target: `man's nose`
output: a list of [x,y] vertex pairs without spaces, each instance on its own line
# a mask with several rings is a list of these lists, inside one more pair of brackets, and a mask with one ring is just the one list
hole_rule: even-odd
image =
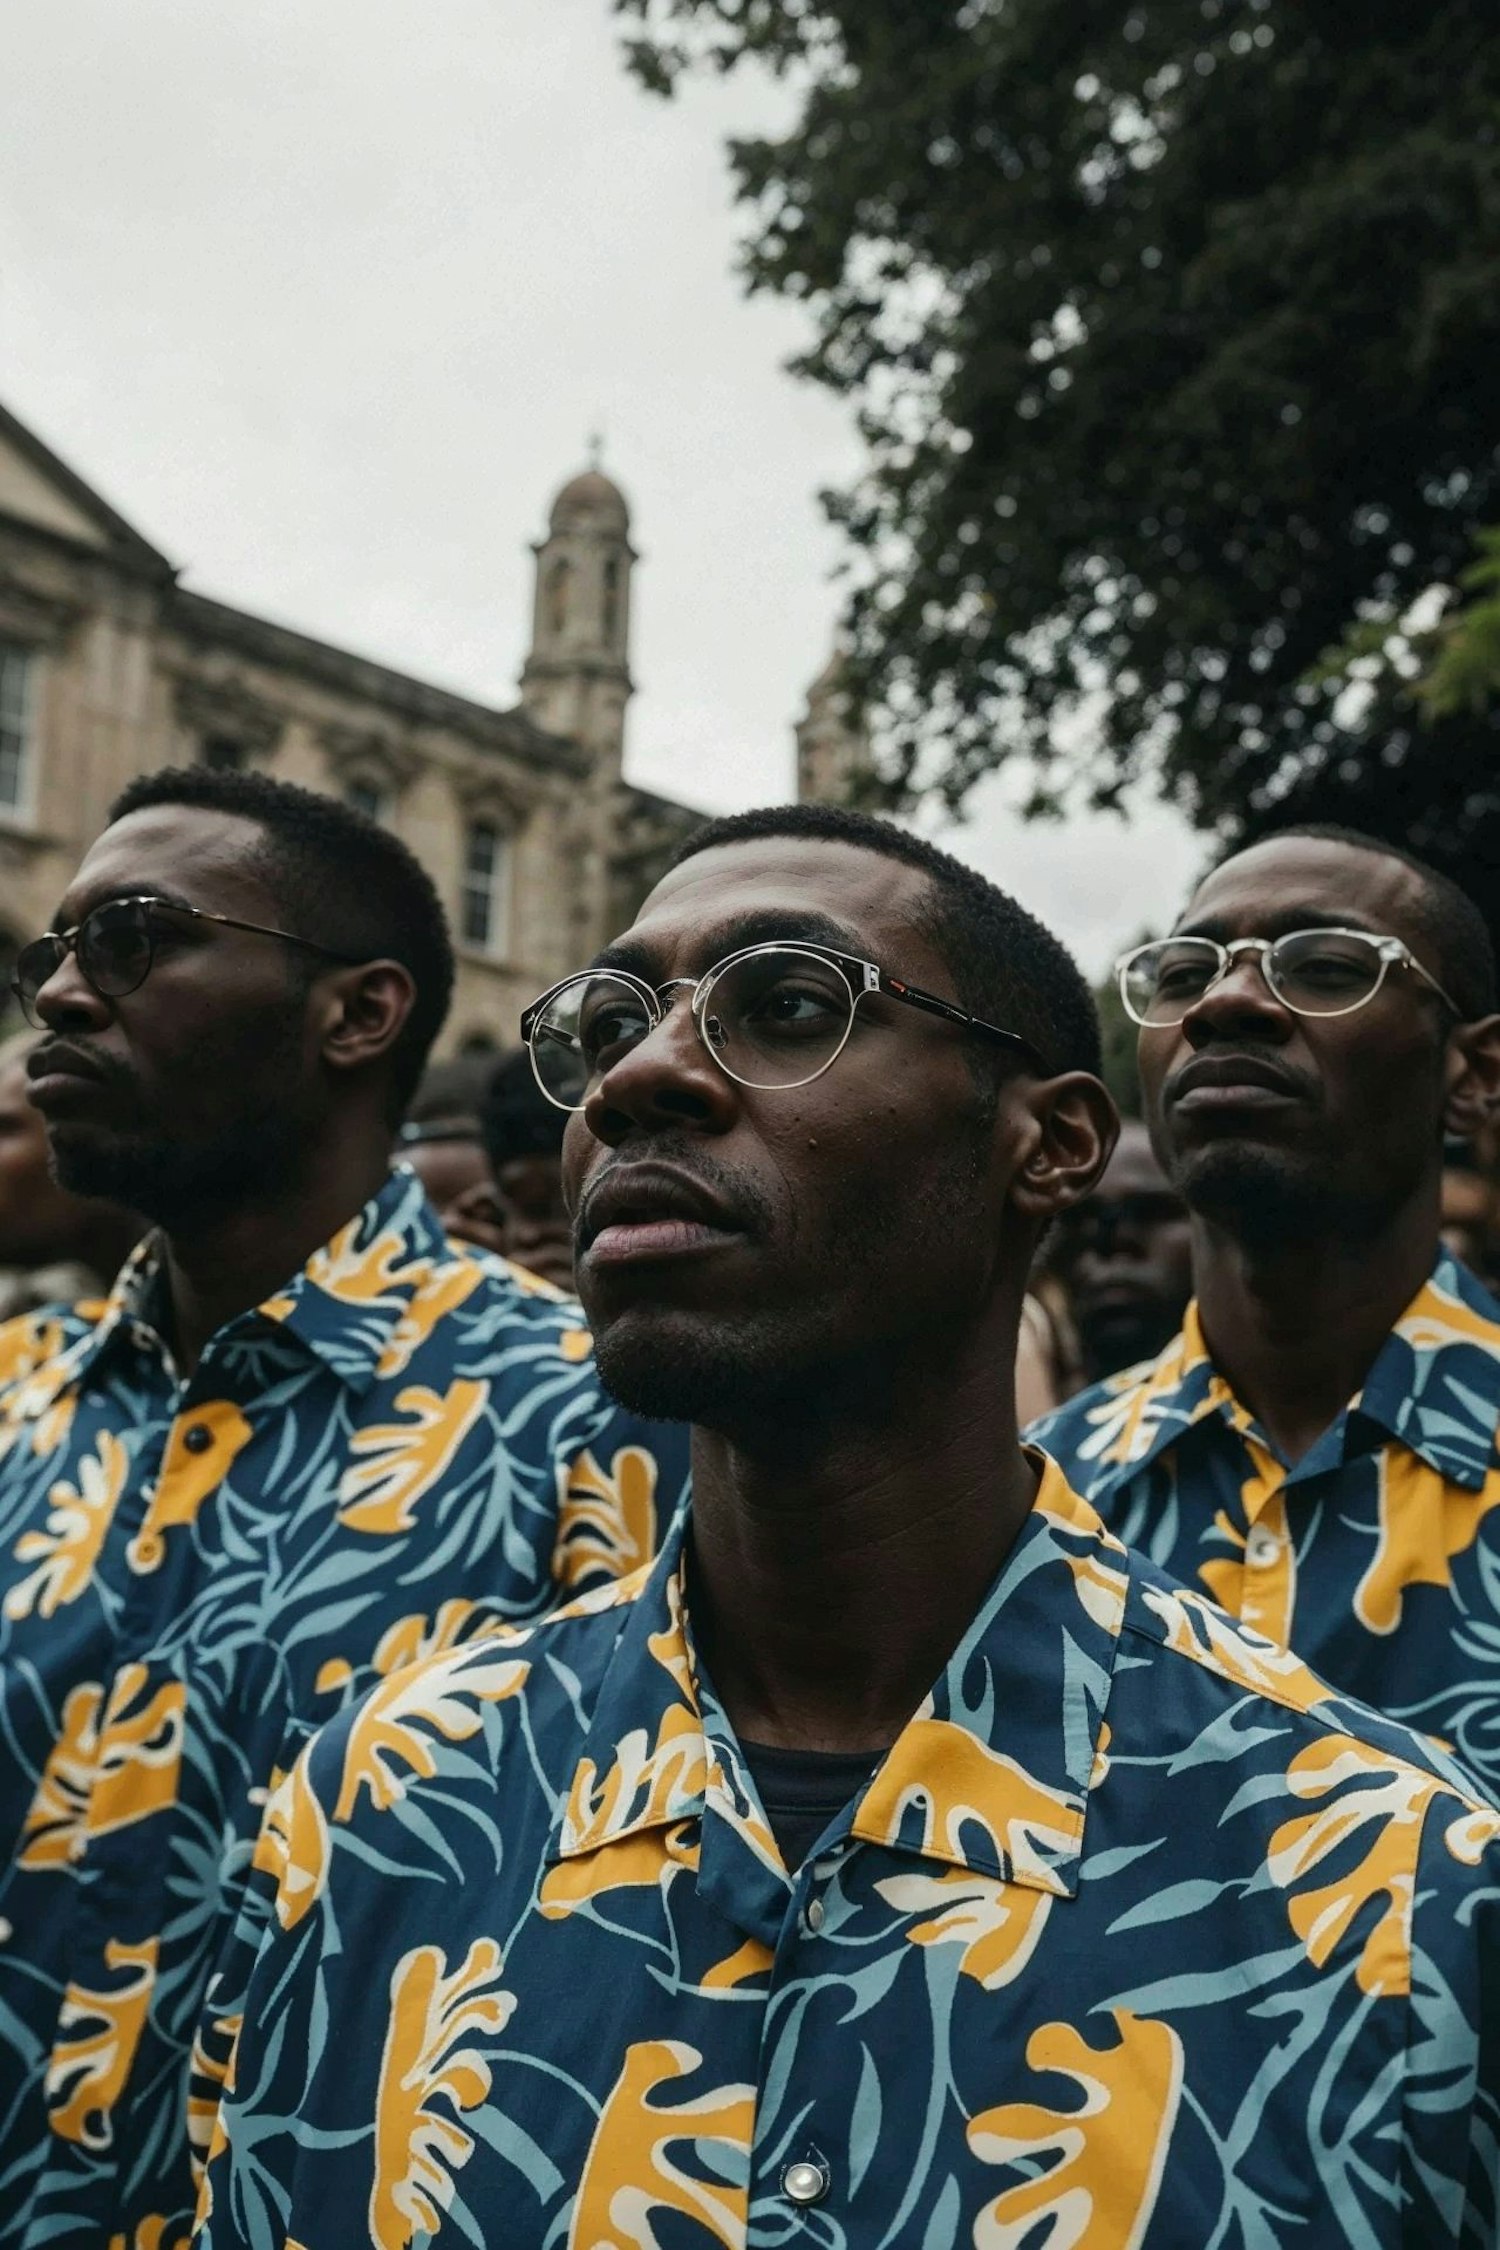
[[1204,992],[1183,1017],[1182,1033],[1195,1048],[1218,1038],[1247,1037],[1278,1043],[1292,1036],[1292,1015],[1272,991],[1263,972],[1264,955],[1247,952],[1236,955],[1227,970]]
[[76,951],[69,950],[37,991],[31,1010],[48,1029],[59,1032],[80,1027],[98,1028],[110,1021],[110,1006],[85,979],[78,966]]
[[685,994],[668,1007],[661,1021],[602,1076],[585,1105],[584,1120],[596,1139],[615,1146],[633,1130],[655,1131],[686,1125],[709,1131],[724,1130],[736,1112],[737,1087],[715,1063],[698,1032]]

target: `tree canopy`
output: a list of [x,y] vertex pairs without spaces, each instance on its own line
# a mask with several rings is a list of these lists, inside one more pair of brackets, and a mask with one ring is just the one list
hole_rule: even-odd
[[868,451],[865,474],[826,503],[849,537],[853,675],[877,719],[891,794],[932,791],[957,807],[978,777],[1009,757],[1029,762],[1037,805],[1080,788],[1102,805],[1144,773],[1200,822],[1247,834],[1285,815],[1353,818],[1445,856],[1472,854],[1476,817],[1500,840],[1496,699],[1470,698],[1437,713],[1404,694],[1369,696],[1359,714],[1324,656],[1368,615],[1397,616],[1427,587],[1457,585],[1481,526],[1500,517],[1500,38],[1493,0],[1117,0],[617,0],[634,69],[663,93],[689,73],[757,58],[788,78],[797,114],[785,136],[733,143],[731,159],[750,216],[743,256],[749,285],[807,301],[811,333],[799,372],[850,397]]

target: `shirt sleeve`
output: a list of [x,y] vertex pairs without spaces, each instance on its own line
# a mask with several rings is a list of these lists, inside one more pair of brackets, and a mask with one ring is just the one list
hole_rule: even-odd
[[199,2189],[196,2242],[201,2250],[285,2250],[288,2183],[295,2174],[300,2122],[308,2109],[326,2048],[325,1961],[338,1950],[325,1890],[329,1853],[328,1808],[341,1764],[345,1722],[339,1719],[305,1750],[268,1802],[240,1914],[210,1987],[194,2053],[190,2119]]
[[1500,2239],[1500,1815],[1443,1794],[1428,1809],[1416,1872],[1406,2078],[1403,2184],[1405,2240],[1425,2245],[1457,2244],[1461,2250],[1493,2250]]

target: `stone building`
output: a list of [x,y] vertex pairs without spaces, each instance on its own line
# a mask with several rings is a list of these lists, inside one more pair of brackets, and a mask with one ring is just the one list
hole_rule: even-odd
[[595,465],[563,486],[537,548],[533,636],[515,709],[493,708],[189,591],[169,561],[17,419],[0,409],[0,972],[23,939],[45,929],[83,851],[102,826],[110,800],[133,775],[171,762],[254,767],[341,796],[389,824],[420,856],[438,884],[452,919],[460,970],[444,1049],[509,1044],[523,1002],[590,954],[633,910],[668,848],[699,817],[691,809],[633,787],[623,778],[633,552],[625,499]]

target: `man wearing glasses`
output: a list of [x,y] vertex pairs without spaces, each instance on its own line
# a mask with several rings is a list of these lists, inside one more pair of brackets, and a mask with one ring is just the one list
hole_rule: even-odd
[[160,1230],[127,1265],[101,1318],[53,1311],[0,1330],[0,1956],[0,2239],[9,2244],[171,2250],[191,2224],[188,2070],[205,1988],[236,1911],[266,1795],[313,1729],[412,1657],[641,1563],[682,1483],[683,1453],[670,1433],[649,1433],[601,1394],[579,1309],[448,1243],[413,1174],[387,1171],[391,1134],[446,1011],[453,961],[437,894],[403,844],[334,801],[258,777],[202,771],[152,776],[128,788],[62,901],[54,930],[21,951],[15,990],[41,1036],[28,1065],[63,1184],[141,1210]]
[[1204,879],[1169,939],[1137,949],[1119,965],[1124,1003],[1140,1025],[1140,1071],[1150,1128],[1165,1170],[1192,1212],[1196,1301],[1158,1359],[1078,1396],[1033,1432],[1124,1538],[1353,1695],[1447,1743],[1491,1792],[1500,1787],[1500,1305],[1438,1240],[1445,1134],[1470,1138],[1491,1114],[1500,1088],[1500,1035],[1491,940],[1474,905],[1444,877],[1400,852],[1346,831],[1290,831],[1234,856]]
[[243,2024],[205,2183],[203,2250],[401,2250],[415,2242],[698,2250],[992,2250],[1025,2244],[1416,2250],[1492,2242],[1499,2021],[1479,2010],[1495,1961],[1500,1817],[1447,1787],[1416,1737],[1360,1711],[1114,1540],[1050,1461],[1018,1445],[1010,1377],[1028,1265],[1040,1230],[1097,1180],[1115,1134],[1088,991],[1061,947],[1011,900],[922,841],[858,814],[805,806],[715,822],[688,842],[628,933],[526,1014],[539,1082],[571,1111],[563,1163],[604,1379],[637,1408],[693,1420],[694,1503],[651,1570],[555,1619],[426,1661],[323,1733],[271,1802],[241,1937],[255,1968],[223,1979],[210,2009]]

